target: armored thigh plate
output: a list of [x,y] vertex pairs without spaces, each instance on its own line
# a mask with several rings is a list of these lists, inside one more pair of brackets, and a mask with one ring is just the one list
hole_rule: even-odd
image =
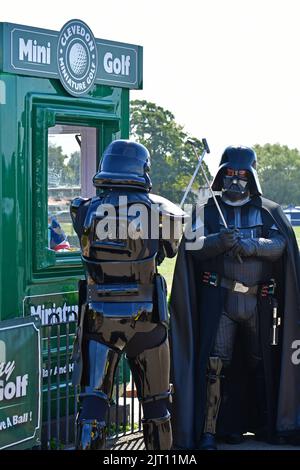
[[169,345],[167,337],[162,344],[151,349],[147,349],[135,357],[133,358],[128,358],[128,360],[136,386],[139,399],[144,402],[148,399],[152,400],[155,396],[156,399],[167,398],[169,394],[169,380],[170,366]]
[[83,384],[81,396],[90,395],[94,395],[104,399],[111,399],[115,372],[120,358],[120,354],[106,345],[96,341],[90,340],[86,342],[84,358],[86,372],[83,378]]

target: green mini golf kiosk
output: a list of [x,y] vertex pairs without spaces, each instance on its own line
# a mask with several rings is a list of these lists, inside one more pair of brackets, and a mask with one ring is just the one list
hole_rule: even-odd
[[[8,333],[7,321],[28,324],[29,318],[41,324],[42,374],[44,391],[53,385],[49,370],[43,369],[47,361],[55,362],[52,352],[59,347],[68,353],[69,346],[63,324],[77,318],[77,282],[83,275],[78,240],[73,231],[69,211],[70,200],[79,195],[92,197],[96,192],[91,182],[104,148],[115,138],[129,138],[129,89],[142,89],[142,47],[95,38],[89,27],[80,20],[70,20],[59,32],[9,23],[0,23],[0,152],[1,156],[0,175],[1,186],[0,237],[1,277],[0,302],[0,327]],[[1,446],[1,436],[7,424],[8,402],[3,395],[2,408],[0,400],[0,448],[32,447],[39,440],[37,432],[26,440],[26,436]],[[51,364],[51,374],[59,376],[59,386],[64,383],[71,368],[66,371],[64,357],[60,354],[59,364]],[[0,337],[0,366],[4,368],[16,358],[9,358],[9,336],[6,342],[6,355],[2,355]],[[53,333],[46,335],[45,325],[60,324],[60,344],[53,343],[57,335]],[[22,349],[21,343],[16,355],[31,357],[35,352],[35,348]],[[45,417],[44,407],[41,419]],[[61,389],[60,401],[64,394]]]

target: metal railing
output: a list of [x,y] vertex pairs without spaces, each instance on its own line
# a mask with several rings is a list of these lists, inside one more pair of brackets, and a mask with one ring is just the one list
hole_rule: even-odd
[[[71,358],[73,343],[75,337],[76,321],[59,322],[58,315],[54,314],[49,318],[49,324],[42,326],[42,346],[43,382],[42,387],[43,391],[42,410],[43,421],[42,432],[42,449],[64,449],[74,447],[75,435],[75,418],[78,411],[78,390],[71,384],[73,363]],[[141,406],[136,396],[136,392],[132,376],[126,359],[122,358],[117,369],[111,405],[108,414],[108,442],[111,444],[121,437],[141,431]]]

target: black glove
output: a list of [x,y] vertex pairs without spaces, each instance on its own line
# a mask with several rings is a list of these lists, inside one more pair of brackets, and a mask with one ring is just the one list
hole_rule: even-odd
[[165,258],[166,254],[164,248],[163,243],[160,239],[159,245],[159,249],[157,253],[156,260],[157,265],[160,265],[163,261]]
[[225,251],[227,251],[234,247],[237,243],[239,239],[239,233],[238,229],[224,228],[226,229],[221,229],[220,233],[219,234],[219,238]]
[[234,257],[238,255],[246,257],[255,256],[256,254],[256,244],[254,240],[250,238],[248,239],[239,239],[239,241],[233,246],[231,251]]

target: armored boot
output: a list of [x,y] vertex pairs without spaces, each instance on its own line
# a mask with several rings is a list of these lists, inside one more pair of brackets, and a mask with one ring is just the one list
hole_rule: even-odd
[[216,439],[215,437],[217,420],[221,399],[221,380],[222,360],[218,357],[210,357],[208,365],[207,382],[206,412],[204,429],[202,438],[200,442],[200,450],[217,450]]
[[77,421],[76,438],[76,450],[104,450],[106,442],[106,426],[105,422],[94,420],[80,419]]
[[145,445],[147,450],[170,450],[172,447],[172,431],[171,424],[170,415],[169,413],[165,416],[160,418],[142,419],[143,427],[143,432]]

